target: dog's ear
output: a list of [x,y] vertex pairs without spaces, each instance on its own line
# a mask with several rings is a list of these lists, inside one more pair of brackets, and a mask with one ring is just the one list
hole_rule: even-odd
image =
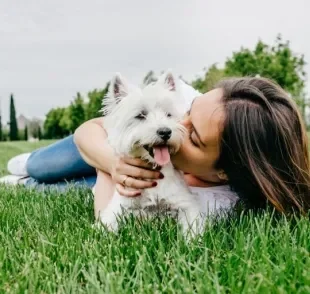
[[103,107],[100,112],[105,116],[106,115],[110,114],[116,106],[122,99],[128,95],[129,91],[129,86],[126,80],[122,77],[120,73],[116,73],[112,79],[111,80],[108,91],[107,95],[104,98],[102,102]]
[[171,91],[177,91],[177,81],[174,76],[170,69],[166,72],[158,79],[158,83],[162,84],[165,87]]
[[128,95],[128,85],[126,80],[122,77],[120,73],[116,73],[112,79],[110,84],[109,91],[109,95],[110,97],[115,99],[118,102],[124,97]]

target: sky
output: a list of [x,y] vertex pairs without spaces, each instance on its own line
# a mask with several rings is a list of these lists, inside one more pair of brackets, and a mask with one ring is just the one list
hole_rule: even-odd
[[[190,81],[202,73],[203,68],[215,63],[223,64],[225,60],[242,47],[253,48],[259,39],[271,45],[279,33],[287,40],[291,41],[291,47],[296,53],[305,54],[305,58],[310,64],[310,0],[304,0],[232,0],[158,0],[154,1],[138,0],[123,1],[87,0],[0,0],[0,95],[3,121],[8,121],[10,93],[14,93],[17,114],[23,114],[29,117],[43,117],[52,107],[67,106],[78,91],[84,94],[95,88],[103,88],[115,72],[120,72],[132,82],[140,84],[144,76],[150,69],[158,73],[169,68],[179,75]],[[305,68],[310,75],[310,65]]]

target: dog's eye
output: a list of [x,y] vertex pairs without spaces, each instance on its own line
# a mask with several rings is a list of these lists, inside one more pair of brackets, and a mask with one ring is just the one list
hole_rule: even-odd
[[141,120],[142,120],[146,119],[147,113],[146,111],[142,111],[134,118]]
[[166,115],[167,117],[171,117],[172,116],[171,113],[167,113]]

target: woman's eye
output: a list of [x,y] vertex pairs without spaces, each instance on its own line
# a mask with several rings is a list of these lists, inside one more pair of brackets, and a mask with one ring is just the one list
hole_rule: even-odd
[[194,145],[195,147],[199,147],[199,146],[192,138],[192,132],[189,132],[189,139],[193,146]]

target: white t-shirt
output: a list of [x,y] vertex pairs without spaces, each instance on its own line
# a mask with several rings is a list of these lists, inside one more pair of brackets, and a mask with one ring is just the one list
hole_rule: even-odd
[[[228,210],[234,206],[239,198],[236,193],[232,192],[227,184],[222,186],[210,187],[206,188],[198,187],[189,187],[192,193],[197,194],[200,204],[203,209],[202,213],[212,214]],[[199,91],[195,90],[194,88],[187,84],[183,80],[179,80],[179,84],[181,93],[183,97],[184,109],[185,112],[189,110],[190,106],[195,97],[202,95]]]
[[201,208],[201,212],[207,215],[212,215],[227,211],[234,207],[239,198],[236,193],[233,192],[228,185],[220,185],[222,186],[209,187],[205,188],[199,187],[189,187],[190,191],[195,194],[196,194]]

